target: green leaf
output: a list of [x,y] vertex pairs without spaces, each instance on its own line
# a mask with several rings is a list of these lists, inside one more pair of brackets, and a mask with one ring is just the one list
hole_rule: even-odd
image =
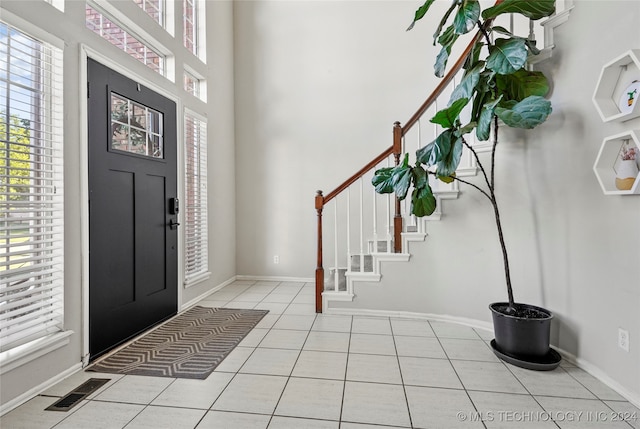
[[424,164],[428,167],[435,165],[447,157],[451,149],[452,143],[456,140],[453,130],[447,129],[440,134],[434,141],[416,151],[416,155],[418,162]]
[[481,141],[486,141],[489,137],[491,124],[497,104],[502,100],[502,94],[498,99],[491,102],[485,103],[480,113],[476,130],[476,134],[477,138]]
[[395,192],[396,196],[401,200],[405,198],[411,183],[412,175],[412,167],[409,167],[408,162],[408,154],[405,154],[404,161],[397,166],[383,168],[376,170],[372,179],[372,183],[378,193],[383,194]]
[[448,176],[442,176],[438,175],[437,178],[443,182],[448,184],[453,182],[455,179],[456,174],[454,173]]
[[520,101],[532,95],[545,96],[549,90],[549,84],[547,79],[542,72],[520,69],[513,74],[496,76],[496,81],[498,89],[506,94],[506,99]]
[[417,166],[413,168],[412,172],[413,176],[413,181],[415,188],[420,188],[428,186],[428,173],[421,166],[417,165]]
[[513,37],[513,35],[510,31],[505,28],[501,26],[492,26],[491,30],[492,32],[501,34]]
[[442,77],[444,76],[448,59],[451,52],[451,48],[457,39],[458,39],[459,35],[455,33],[453,26],[449,26],[442,34],[438,39],[438,43],[442,45],[442,48],[436,59],[436,62],[434,66],[435,74],[438,77]]
[[538,49],[536,45],[536,41],[534,40],[525,39],[525,43],[529,51],[532,55],[537,55],[540,53],[540,49]]
[[507,125],[511,127],[530,129],[535,127],[545,121],[552,110],[550,102],[542,97],[538,96],[529,96],[523,100],[506,108],[501,106],[495,109],[496,115]]
[[430,122],[441,125],[444,128],[454,128],[457,120],[460,113],[468,103],[469,99],[467,98],[462,98],[457,100],[449,107],[445,109],[438,111],[435,115],[430,121]]
[[465,34],[474,28],[479,19],[481,9],[478,0],[464,0],[457,12],[454,19],[454,25],[456,33],[461,34]]
[[526,62],[528,54],[524,39],[515,38],[517,39],[497,39],[494,45],[489,48],[490,54],[487,59],[487,67],[499,74],[510,74],[522,68]]
[[484,20],[497,17],[499,15],[507,13],[517,13],[525,16],[530,19],[537,20],[552,15],[555,11],[555,0],[505,0],[500,4],[486,9],[481,13]]
[[412,168],[404,165],[400,165],[395,168],[391,178],[392,183],[396,196],[400,200],[404,200],[407,194],[409,188],[411,184],[412,174]]
[[446,67],[451,49],[448,47],[443,47],[439,53],[436,58],[436,62],[434,65],[434,73],[436,77],[442,78],[445,73]]
[[424,4],[419,8],[416,10],[413,22],[411,24],[407,29],[406,31],[410,31],[414,26],[416,22],[424,17],[432,4],[433,4],[435,0],[426,0]]
[[460,99],[466,98],[470,99],[479,81],[480,77],[480,73],[484,67],[484,62],[479,62],[471,69],[467,70],[462,80],[454,90],[451,96],[449,101],[449,105]]
[[484,45],[480,38],[473,46],[471,51],[465,60],[465,64],[463,66],[464,69],[467,70],[473,67],[478,62],[481,51]]
[[456,6],[457,6],[457,1],[453,1],[452,4],[443,17],[440,22],[433,36],[434,40],[433,44],[435,45],[446,22]]
[[431,189],[429,185],[419,188],[415,188],[412,193],[411,200],[411,210],[412,214],[418,217],[422,217],[431,215],[435,211],[436,207],[436,199],[433,194]]
[[438,43],[444,47],[451,47],[455,42],[460,35],[456,34],[453,25],[451,25],[443,32],[437,40]]
[[485,70],[480,75],[480,79],[476,87],[476,94],[473,99],[473,103],[471,115],[471,120],[477,122],[479,119],[480,113],[484,104],[488,101],[493,99],[492,95],[495,84],[494,79],[496,73],[490,70]]
[[375,188],[376,193],[385,194],[393,193],[394,191],[391,179],[394,167],[387,167],[376,170],[372,179],[372,184]]
[[437,175],[442,176],[449,176],[455,173],[457,169],[460,162],[463,149],[462,139],[451,136],[455,139],[451,145],[451,149],[442,160],[438,162],[436,171]]
[[471,122],[466,125],[458,129],[455,133],[455,135],[460,137],[472,131],[476,128],[477,124],[476,122]]

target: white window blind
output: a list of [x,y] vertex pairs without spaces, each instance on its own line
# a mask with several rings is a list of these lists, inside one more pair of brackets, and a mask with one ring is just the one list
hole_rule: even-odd
[[196,282],[208,274],[208,241],[207,218],[207,152],[206,121],[189,112],[185,112],[185,194],[186,198],[185,207],[185,285]]
[[0,20],[0,351],[5,351],[63,329],[63,231],[62,82],[62,50],[31,37]]

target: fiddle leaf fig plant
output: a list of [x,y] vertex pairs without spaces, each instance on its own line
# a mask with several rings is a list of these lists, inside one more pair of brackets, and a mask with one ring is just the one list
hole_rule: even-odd
[[[418,217],[428,216],[436,210],[436,201],[429,176],[447,183],[454,181],[465,183],[483,194],[493,206],[498,235],[502,251],[509,304],[507,313],[515,313],[515,309],[507,255],[495,191],[495,160],[500,122],[509,127],[531,129],[545,122],[552,110],[550,102],[543,97],[549,92],[549,82],[542,72],[526,70],[527,57],[540,53],[533,41],[513,34],[505,28],[493,25],[494,18],[504,14],[518,13],[532,20],[538,20],[555,13],[555,0],[500,0],[493,6],[482,11],[478,0],[454,0],[439,22],[432,40],[441,46],[434,65],[435,76],[443,77],[452,48],[460,36],[476,29],[480,32],[465,61],[463,77],[452,93],[447,107],[437,112],[430,121],[440,126],[443,131],[431,142],[416,151],[414,166],[409,163],[409,154],[405,154],[403,162],[396,166],[377,170],[371,180],[378,193],[395,193],[399,200],[405,200],[411,188],[411,213]],[[484,183],[479,185],[455,177],[464,147],[472,153],[480,169]],[[493,140],[489,168],[485,167],[467,137],[472,132],[479,141]],[[426,16],[435,0],[427,0],[417,10],[413,21],[407,30],[411,30],[417,21]]]

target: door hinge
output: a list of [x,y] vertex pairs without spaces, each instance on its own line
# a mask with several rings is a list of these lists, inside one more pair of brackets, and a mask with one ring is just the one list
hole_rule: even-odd
[[87,98],[90,98],[90,84],[91,83],[87,82]]

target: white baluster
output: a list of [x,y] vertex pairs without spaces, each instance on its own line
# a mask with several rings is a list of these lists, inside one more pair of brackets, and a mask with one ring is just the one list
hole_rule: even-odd
[[347,187],[347,208],[346,206],[347,213],[347,271],[351,271],[351,267],[352,263],[351,258],[352,253],[351,250],[351,241],[350,237],[351,223],[350,204],[351,196],[351,187]]
[[361,177],[359,181],[360,187],[360,193],[359,197],[360,201],[359,203],[360,207],[360,272],[364,272],[364,223],[363,218],[364,214],[363,199],[363,180]]
[[371,187],[373,188],[373,193],[372,191],[373,197],[372,205],[373,207],[373,240],[374,244],[373,245],[374,247],[372,251],[377,253],[377,243],[378,239],[377,224],[377,201],[375,188]]
[[[391,239],[391,204],[392,194],[387,194],[386,201],[386,228],[387,246],[389,246]],[[387,167],[391,167],[391,157],[387,157]],[[389,251],[389,247],[387,247],[387,251]]]
[[335,269],[334,276],[335,287],[334,291],[338,293],[339,287],[339,276],[338,253],[338,224],[339,226],[337,211],[338,213],[338,198],[336,198],[334,202],[334,261],[334,265]]

